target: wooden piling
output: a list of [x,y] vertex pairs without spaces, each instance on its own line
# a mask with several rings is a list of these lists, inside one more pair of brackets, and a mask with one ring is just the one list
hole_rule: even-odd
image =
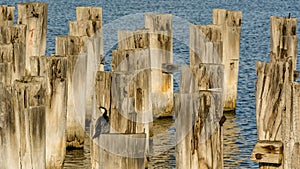
[[[106,108],[109,114],[110,118],[111,118],[110,108],[111,106],[111,79],[112,75],[111,72],[98,71],[95,78],[96,82],[95,87],[95,105],[92,107],[96,110],[92,111],[92,115],[90,127],[90,138],[92,138],[96,131],[95,128],[97,120],[102,114],[100,111],[99,107],[101,106]],[[99,139],[91,139],[90,149],[91,153],[91,161],[92,169],[99,169],[100,165],[100,158],[99,149],[101,148],[99,144]]]
[[[173,90],[172,75],[162,71],[162,65],[172,63],[172,39],[170,35],[168,35],[172,33],[165,31],[153,31],[146,29],[140,29],[142,30],[130,31],[118,31],[118,39],[119,37],[118,46],[118,52],[114,52],[114,54],[119,55],[116,53],[122,54],[121,50],[125,50],[130,53],[125,54],[126,58],[135,57],[135,52],[138,53],[143,49],[150,49],[150,62],[143,69],[151,69],[151,96],[153,101],[152,104],[153,112],[155,117],[172,116],[173,100]],[[115,63],[113,63],[114,69],[117,69]],[[156,26],[158,25],[150,25],[150,27]],[[122,63],[123,64],[119,66],[126,66]],[[121,57],[118,61],[120,62]],[[126,61],[123,59],[124,63]],[[156,30],[152,28],[150,29]]]
[[[223,66],[218,64],[203,64],[204,69],[183,67],[181,77],[180,92],[178,96],[176,96],[176,141],[177,144],[176,149],[176,164],[177,168],[223,168],[223,131],[221,121],[223,114],[223,80],[219,77],[223,77]],[[200,74],[205,76],[198,75]]]
[[9,26],[13,25],[14,21],[14,13],[15,7],[13,6],[9,6],[4,5],[0,6],[0,26]]
[[87,55],[85,45],[84,43],[87,38],[86,36],[81,37],[77,36],[57,36],[56,39],[56,55],[67,55],[68,64],[67,65],[67,82],[68,86],[67,113],[67,148],[83,148],[85,133],[85,127],[86,105],[86,83],[82,82],[86,82],[87,62]]
[[3,98],[5,111],[4,118],[5,124],[3,125],[4,141],[6,145],[4,149],[4,156],[8,157],[3,164],[7,168],[45,168],[45,140],[46,142],[45,133],[45,97],[44,78],[40,77],[24,77],[23,79],[15,81],[12,89],[8,86],[4,92]]
[[144,160],[145,156],[145,149],[146,143],[145,134],[104,134],[100,136],[99,141],[101,145],[100,146],[99,155],[100,153],[100,167],[98,168],[104,169],[127,168],[138,169],[145,168]]
[[297,18],[288,18],[272,16],[270,19],[271,25],[271,30],[270,28],[271,33],[270,46],[270,62],[283,61],[288,61],[286,60],[292,57],[294,70],[296,69],[297,52],[298,44],[298,37],[296,34],[296,32]]
[[1,63],[6,62],[12,65],[12,69],[11,70],[12,74],[11,81],[13,81],[20,78],[25,75],[26,52],[26,26],[24,25],[15,25],[11,26],[6,26],[0,27],[0,53],[2,57],[1,57],[0,61]]
[[[256,66],[257,68],[256,97],[256,115],[258,135],[258,141],[254,148],[250,158],[252,160],[259,163],[260,169],[269,168],[297,168],[299,153],[299,128],[300,124],[298,115],[299,99],[299,83],[295,82],[295,71],[297,47],[298,39],[295,32],[297,19],[293,18],[287,18],[271,17],[271,42],[270,63],[258,62]],[[275,151],[277,149],[278,142],[282,145],[282,149],[279,151]],[[264,144],[260,143],[264,140]]]
[[47,139],[46,142],[46,168],[58,168],[62,167],[64,160],[66,152],[66,137],[67,113],[67,96],[68,92],[67,67],[67,57],[55,56],[47,57],[46,70],[46,87],[47,85],[46,94],[46,129],[47,133],[46,134]]
[[162,64],[173,64],[173,53],[172,16],[171,14],[157,14],[145,13],[145,28],[150,30],[150,34],[151,64],[152,71],[151,72],[152,92],[151,90],[152,101],[153,99],[152,106],[153,112],[155,117],[165,117],[172,116],[173,102],[173,75],[162,71]]
[[62,167],[66,152],[66,127],[67,119],[66,121],[67,113],[67,80],[66,76],[67,72],[67,57],[63,56],[55,55],[48,56],[34,56],[30,57],[30,62],[31,70],[30,74],[36,76],[44,76],[46,81],[45,80],[46,90],[46,136],[46,168],[60,168]]
[[45,55],[46,47],[46,41],[48,14],[48,4],[37,2],[28,2],[24,3],[18,4],[18,18],[17,23],[19,24],[23,24],[27,26],[26,35],[26,71],[30,72],[29,57],[32,56],[41,56]]
[[[10,146],[11,148],[13,144],[17,145],[17,140],[13,139],[12,139],[14,135],[11,135],[11,137],[9,132],[16,132],[14,125],[9,125],[9,121],[15,121],[15,119],[13,115],[12,96],[12,90],[11,86],[7,86],[1,82],[0,83],[0,96],[1,94],[0,101],[0,106],[1,104],[0,113],[0,120],[1,136],[0,134],[1,140],[1,144],[0,153],[2,154],[0,159],[3,158],[2,164],[0,168],[2,169],[8,168],[9,166],[13,167],[17,167],[16,163],[15,162],[11,165],[9,165],[10,162],[18,159],[16,152],[18,151],[16,146],[12,147],[15,149],[10,150]],[[5,158],[6,156],[10,155],[10,158]],[[7,119],[11,119],[13,120],[8,121]]]
[[213,63],[218,64],[223,63],[223,52],[222,54],[223,49],[221,26],[219,25],[191,25],[190,28],[190,65],[195,66],[201,63]]
[[225,86],[224,91],[225,102],[224,103],[224,111],[230,111],[235,110],[236,106],[237,93],[238,77],[239,64],[240,48],[241,25],[242,15],[242,11],[232,11],[221,9],[213,9],[213,24],[219,25],[221,26],[223,47],[222,53],[223,52],[222,58],[224,66],[224,76],[225,74],[224,82]]
[[93,109],[92,106],[94,98],[95,88],[95,81],[96,71],[100,70],[104,71],[104,66],[103,43],[102,20],[102,8],[92,7],[77,7],[76,10],[77,20],[75,21],[69,22],[70,32],[69,34],[72,36],[84,36],[88,37],[84,43],[86,49],[87,55],[87,76],[86,83],[87,81],[86,88],[86,117],[89,121],[93,113]]

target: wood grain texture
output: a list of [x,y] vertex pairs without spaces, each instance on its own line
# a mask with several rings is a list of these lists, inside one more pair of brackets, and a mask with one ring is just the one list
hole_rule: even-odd
[[9,26],[13,25],[14,21],[14,12],[15,8],[16,7],[12,6],[1,5],[0,8],[0,26]]
[[283,143],[279,141],[275,141],[259,140],[256,144],[254,148],[250,157],[251,160],[256,162],[265,163],[281,164],[282,163],[283,155]]
[[19,24],[23,24],[27,26],[26,33],[26,71],[30,72],[29,57],[32,56],[41,56],[45,55],[46,49],[46,37],[47,33],[48,13],[48,4],[43,3],[39,2],[25,2],[27,3],[22,3],[18,4],[18,18],[17,23]]

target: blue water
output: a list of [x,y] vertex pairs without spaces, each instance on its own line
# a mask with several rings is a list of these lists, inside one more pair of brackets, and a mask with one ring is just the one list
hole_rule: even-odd
[[[174,63],[188,64],[189,52],[186,41],[189,37],[189,31],[187,23],[200,24],[208,24],[212,23],[212,9],[217,8],[222,8],[232,10],[239,10],[243,12],[239,73],[238,95],[236,115],[227,115],[228,119],[225,125],[225,130],[224,137],[225,141],[224,150],[225,168],[257,168],[257,165],[249,160],[249,156],[257,139],[256,131],[255,112],[255,96],[254,96],[256,76],[255,71],[255,65],[257,61],[269,61],[270,15],[283,16],[288,16],[289,12],[294,17],[300,17],[300,2],[296,0],[288,0],[284,1],[278,0],[274,1],[268,0],[253,0],[252,2],[244,0],[147,0],[140,0],[136,1],[132,0],[103,0],[99,1],[85,0],[74,1],[64,0],[59,1],[55,0],[40,0],[49,4],[47,51],[48,55],[55,52],[55,37],[59,35],[68,35],[68,21],[75,20],[75,10],[76,6],[100,6],[103,8],[104,48],[106,56],[106,70],[110,69],[109,65],[111,57],[111,49],[116,47],[116,30],[121,29],[134,29],[143,27],[143,13],[147,12],[160,13],[170,13],[177,17],[174,33],[176,36],[174,40]],[[13,5],[26,1],[8,0],[1,0],[0,4]],[[298,33],[300,27],[298,24]],[[175,87],[177,82],[175,78]]]

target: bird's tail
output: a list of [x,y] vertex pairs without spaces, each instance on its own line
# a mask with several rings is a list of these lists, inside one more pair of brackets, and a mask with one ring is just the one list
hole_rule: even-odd
[[92,138],[93,139],[97,138],[98,136],[99,138],[100,132],[96,132]]

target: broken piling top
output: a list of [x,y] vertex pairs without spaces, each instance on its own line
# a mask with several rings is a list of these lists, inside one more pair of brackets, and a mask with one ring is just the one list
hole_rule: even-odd
[[9,26],[13,25],[14,21],[14,12],[15,8],[14,6],[10,6],[2,5],[4,6],[0,6],[0,26]]
[[26,33],[26,71],[30,73],[29,57],[32,56],[40,56],[45,55],[46,49],[46,43],[48,12],[48,4],[43,3],[39,2],[28,2],[24,3],[18,4],[18,17],[17,24],[23,24],[27,26]]
[[292,58],[293,62],[293,68],[295,71],[296,67],[297,54],[298,42],[298,37],[296,34],[297,18],[291,18],[283,17],[271,16],[270,20],[271,24],[270,30],[271,30],[270,54],[270,62],[280,61],[286,61],[289,59],[287,58]]
[[155,32],[160,31],[167,31],[169,36],[172,36],[172,14],[158,14],[146,13],[145,16],[145,28],[150,30],[151,31]]
[[100,7],[76,7],[76,19],[77,21],[84,20],[90,20],[101,21],[102,23],[102,8]]
[[212,63],[219,64],[223,62],[223,52],[222,33],[221,26],[219,25],[190,25],[190,65],[192,66],[196,66],[201,63]]
[[221,9],[213,9],[213,24],[224,25],[230,27],[234,26],[241,27],[242,22],[242,12],[240,11],[236,11]]

